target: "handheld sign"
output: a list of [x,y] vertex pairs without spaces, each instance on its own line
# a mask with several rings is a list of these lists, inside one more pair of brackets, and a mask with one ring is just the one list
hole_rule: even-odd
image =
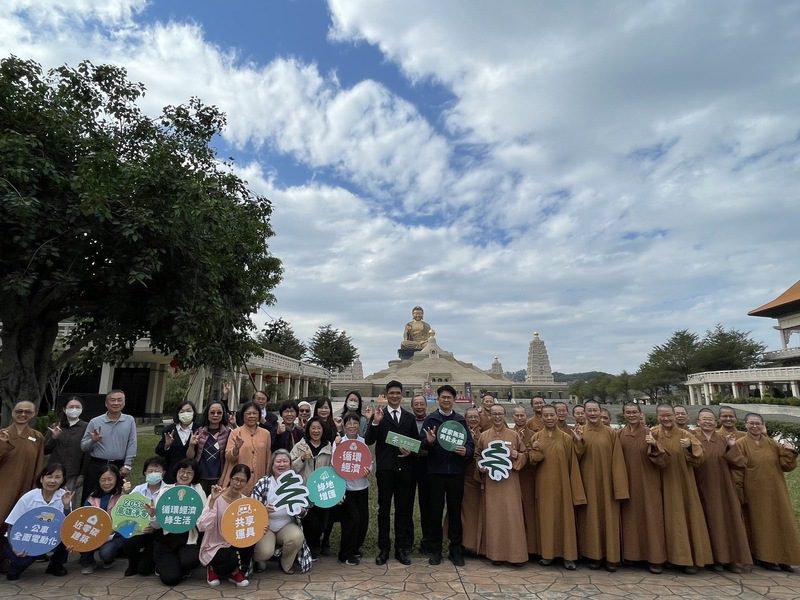
[[495,440],[488,445],[481,453],[481,458],[478,462],[478,467],[487,469],[489,478],[495,481],[500,481],[508,478],[513,467],[507,441]]
[[149,526],[150,520],[150,516],[146,507],[151,503],[145,496],[137,492],[127,495],[123,495],[114,507],[111,513],[113,529],[127,539],[143,533],[144,529]]
[[226,509],[221,519],[220,528],[223,537],[233,547],[242,548],[254,545],[265,535],[265,531],[268,524],[268,512],[265,506],[255,499],[251,498],[242,498],[231,503]]
[[11,528],[8,536],[12,549],[19,553],[24,552],[31,556],[41,556],[54,549],[61,542],[60,527],[64,520],[64,514],[59,509],[45,506],[31,509],[18,518]]
[[64,545],[77,552],[90,552],[98,549],[106,542],[113,532],[112,518],[107,512],[98,507],[90,506],[74,510],[65,518],[60,531]]
[[332,467],[321,467],[314,471],[308,480],[309,498],[313,504],[322,508],[329,508],[334,506],[342,500],[345,494],[346,488],[346,484],[345,480],[338,476]]
[[421,440],[405,436],[395,432],[389,431],[386,436],[386,443],[409,451],[414,453],[418,453],[421,445]]
[[346,480],[354,480],[367,476],[367,470],[371,464],[372,456],[368,447],[362,441],[345,439],[335,447],[332,457],[332,465],[337,474]]
[[437,438],[439,443],[442,448],[448,451],[454,451],[457,447],[466,445],[467,435],[466,430],[460,422],[453,420],[443,422],[437,431]]
[[203,509],[203,502],[199,493],[191,487],[184,485],[180,485],[170,489],[160,495],[156,508],[156,519],[166,533],[185,533],[195,526]]
[[278,498],[273,506],[277,508],[285,506],[290,516],[295,516],[301,513],[303,509],[309,506],[308,489],[303,483],[302,478],[292,470],[288,470],[280,475],[276,481],[277,485],[276,494]]

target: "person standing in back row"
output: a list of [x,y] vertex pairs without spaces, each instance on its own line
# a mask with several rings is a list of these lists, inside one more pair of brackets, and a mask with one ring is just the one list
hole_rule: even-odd
[[137,451],[137,435],[135,421],[132,416],[121,413],[125,406],[125,395],[122,390],[114,389],[107,393],[105,400],[107,412],[91,419],[81,440],[81,449],[89,454],[84,479],[82,505],[91,491],[97,488],[100,474],[109,463],[117,466],[123,478],[129,476]]

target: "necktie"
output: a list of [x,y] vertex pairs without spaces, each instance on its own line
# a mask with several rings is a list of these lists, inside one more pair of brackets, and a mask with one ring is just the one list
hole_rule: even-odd
[[399,420],[400,414],[399,416],[399,411],[395,409],[396,410],[393,410],[394,419],[396,424],[399,424]]

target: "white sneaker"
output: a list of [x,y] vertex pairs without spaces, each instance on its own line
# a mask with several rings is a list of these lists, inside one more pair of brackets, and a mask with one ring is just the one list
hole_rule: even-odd
[[82,566],[81,570],[81,574],[83,575],[87,575],[92,574],[95,572],[95,568],[96,568],[94,564],[90,565]]

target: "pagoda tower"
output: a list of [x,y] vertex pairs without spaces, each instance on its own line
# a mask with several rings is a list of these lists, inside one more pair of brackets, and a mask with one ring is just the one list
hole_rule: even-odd
[[526,379],[526,383],[545,384],[553,384],[554,380],[546,347],[544,342],[539,336],[539,332],[534,332],[532,341],[529,346],[527,369]]

